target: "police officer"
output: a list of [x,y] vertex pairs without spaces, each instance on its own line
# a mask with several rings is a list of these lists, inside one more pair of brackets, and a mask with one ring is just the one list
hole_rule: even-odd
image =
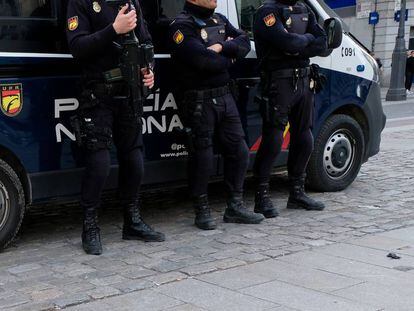
[[187,0],[183,11],[170,26],[170,43],[172,59],[175,66],[177,85],[176,94],[178,98],[182,118],[191,138],[190,147],[189,175],[190,188],[195,210],[195,225],[202,229],[207,230],[216,229],[216,221],[211,217],[207,191],[209,176],[213,168],[213,140],[217,140],[220,150],[224,157],[224,177],[226,189],[228,194],[227,205],[224,215],[224,222],[245,223],[258,224],[264,219],[263,215],[253,213],[245,207],[242,199],[244,178],[247,170],[249,151],[244,138],[244,134],[235,101],[230,91],[229,83],[230,79],[228,69],[237,59],[245,57],[250,50],[250,43],[247,35],[242,31],[235,29],[225,17],[215,12],[217,5],[217,0]]
[[[68,15],[67,36],[70,49],[74,57],[83,69],[83,92],[79,110],[80,132],[77,138],[81,138],[86,160],[86,167],[82,181],[81,204],[84,211],[82,242],[85,253],[97,255],[102,253],[100,233],[97,223],[97,210],[100,204],[100,196],[110,169],[110,149],[112,140],[116,146],[119,165],[119,199],[124,212],[123,239],[151,241],[164,241],[164,234],[155,231],[141,219],[138,203],[138,195],[143,173],[142,138],[141,120],[132,107],[127,83],[119,75],[120,50],[114,42],[120,43],[121,36],[134,30],[141,43],[151,43],[151,38],[146,27],[139,5],[127,4],[120,9],[110,6],[104,0],[70,0],[68,6]],[[145,70],[143,82],[150,89],[154,84],[154,77],[151,71]]]
[[257,189],[255,197],[255,211],[261,213],[266,217],[276,217],[279,213],[273,205],[269,193],[269,184],[270,174],[275,160],[281,150],[284,131],[289,121],[291,138],[289,150],[288,169],[290,192],[287,208],[313,210],[324,210],[324,205],[307,196],[304,191],[305,175],[307,164],[313,149],[313,139],[312,130],[314,115],[314,90],[321,88],[317,73],[311,78],[310,58],[321,54],[327,50],[327,41],[325,32],[317,23],[314,13],[302,1],[292,0],[266,0],[258,10],[254,23],[254,32],[256,47],[262,73],[262,113],[263,117],[262,140],[254,165],[254,172],[257,182]]

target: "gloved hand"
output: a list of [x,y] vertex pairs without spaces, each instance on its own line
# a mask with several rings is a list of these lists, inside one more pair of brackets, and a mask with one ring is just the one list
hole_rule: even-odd
[[318,93],[322,91],[323,88],[327,82],[327,80],[326,76],[320,73],[320,69],[319,65],[315,64],[312,64],[310,67],[311,71],[310,75],[311,83],[311,89],[314,93]]

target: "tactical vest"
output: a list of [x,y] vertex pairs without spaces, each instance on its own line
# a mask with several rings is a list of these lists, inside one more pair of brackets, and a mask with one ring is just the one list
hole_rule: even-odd
[[203,42],[206,47],[219,43],[225,42],[227,38],[225,28],[225,24],[221,17],[217,14],[213,14],[210,19],[212,22],[208,24],[203,20],[194,16],[191,17],[198,29],[198,32]]
[[[285,29],[290,33],[305,34],[308,26],[309,20],[309,11],[306,5],[298,1],[295,6],[288,6],[280,3],[274,0],[266,0],[263,5],[270,5],[274,6],[276,2],[278,13],[281,19]],[[286,58],[286,54],[282,52],[276,48],[272,48],[269,52],[267,58],[266,56],[267,61],[276,61],[281,59]]]

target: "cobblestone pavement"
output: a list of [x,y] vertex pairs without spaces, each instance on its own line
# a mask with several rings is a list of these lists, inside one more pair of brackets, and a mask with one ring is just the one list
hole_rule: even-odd
[[[347,190],[336,193],[315,193],[315,197],[326,202],[327,208],[324,212],[288,211],[284,207],[287,198],[286,175],[277,176],[272,182],[272,192],[275,202],[281,209],[281,217],[266,220],[260,225],[241,225],[220,223],[216,231],[202,231],[194,228],[192,209],[185,189],[145,194],[145,217],[155,228],[167,233],[166,243],[147,243],[121,240],[121,218],[115,203],[108,203],[101,213],[101,226],[105,253],[99,257],[84,255],[80,243],[80,209],[75,203],[52,208],[46,206],[34,208],[27,216],[19,238],[10,248],[0,254],[0,310],[53,310],[57,309],[92,310],[330,310],[405,310],[391,306],[390,302],[399,301],[413,308],[414,268],[414,241],[399,250],[405,256],[399,261],[385,258],[390,237],[381,237],[385,232],[414,226],[414,155],[414,129],[390,129],[384,133],[382,152],[363,165],[360,175]],[[221,219],[224,207],[219,185],[213,185],[212,203],[217,219]],[[360,286],[365,286],[372,274],[382,281],[375,281],[372,290],[382,297],[370,297]],[[253,205],[252,186],[248,183],[247,205]],[[381,249],[364,248],[368,243],[385,246]],[[391,291],[393,285],[402,283],[405,289]],[[354,275],[347,275],[346,269],[358,267]],[[317,256],[326,256],[319,268]],[[307,268],[308,261],[314,259],[313,268]],[[359,304],[366,299],[367,305]]]

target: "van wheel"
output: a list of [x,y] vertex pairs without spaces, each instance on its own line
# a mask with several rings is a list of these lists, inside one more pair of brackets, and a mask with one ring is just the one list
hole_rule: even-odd
[[20,181],[16,173],[7,163],[0,159],[0,250],[6,248],[16,235],[21,225],[24,216],[25,208],[24,190]]
[[359,123],[349,116],[340,114],[329,117],[322,127],[315,141],[314,152],[313,151],[307,170],[308,176],[307,185],[313,190],[330,192],[343,190],[351,184],[358,174],[362,164],[365,145],[363,133]]

